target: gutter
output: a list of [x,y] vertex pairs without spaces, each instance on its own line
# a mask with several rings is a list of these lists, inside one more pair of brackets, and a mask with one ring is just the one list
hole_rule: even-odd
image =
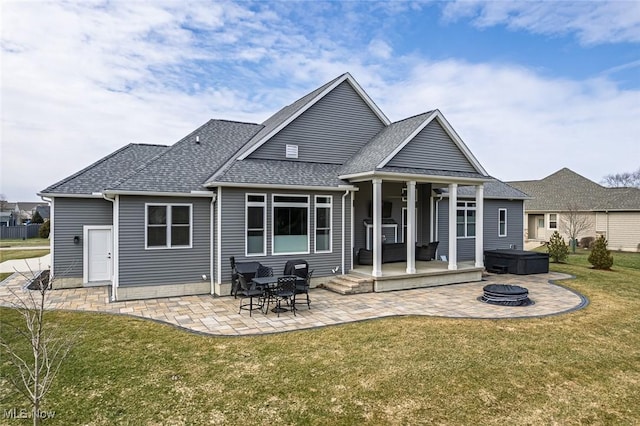
[[113,302],[117,301],[117,290],[119,283],[119,198],[116,194],[112,199],[105,194],[102,194],[102,197],[113,204],[113,217],[112,221],[113,225],[113,257],[112,255],[113,263],[112,292],[110,300]]

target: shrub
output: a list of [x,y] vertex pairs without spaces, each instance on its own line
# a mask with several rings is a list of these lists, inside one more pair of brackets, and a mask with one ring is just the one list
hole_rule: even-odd
[[590,236],[586,237],[584,237],[580,239],[580,243],[579,244],[581,248],[587,249],[591,248],[592,245],[595,240],[595,238]]
[[558,231],[554,231],[549,242],[547,246],[549,255],[554,263],[564,262],[569,254],[569,249],[563,237],[561,237]]
[[602,234],[601,236],[596,239],[593,245],[592,250],[587,260],[592,264],[595,269],[610,269],[613,264],[613,257],[610,252],[607,248],[607,241]]
[[50,220],[46,220],[41,226],[39,230],[39,237],[42,238],[49,238],[50,230]]
[[31,221],[31,223],[38,224],[44,223],[44,220],[37,210],[33,215]]

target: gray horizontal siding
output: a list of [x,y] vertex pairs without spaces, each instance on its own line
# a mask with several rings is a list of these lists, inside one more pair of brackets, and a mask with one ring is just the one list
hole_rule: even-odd
[[347,160],[385,126],[346,80],[297,118],[249,156],[249,158],[262,159],[285,160],[285,144],[298,145],[298,161],[342,164]]
[[[484,203],[483,240],[484,250],[511,248],[509,247],[514,244],[518,249],[523,249],[522,245],[523,241],[523,201],[497,200],[485,200]],[[443,199],[439,204],[438,209],[439,213],[438,218],[438,236],[439,242],[438,251],[438,255],[448,255],[448,199]],[[467,261],[475,259],[475,238],[461,238],[457,240],[458,244],[457,256],[459,261]],[[501,208],[507,208],[507,237],[498,237],[498,210]]]
[[[53,223],[54,245],[54,273],[60,278],[83,277],[83,246],[85,242],[83,238],[83,225],[113,225],[113,210],[112,203],[103,199],[61,198],[55,197],[54,202],[54,216]],[[73,240],[76,235],[80,238],[80,244],[74,244]]]
[[469,172],[476,172],[476,170],[466,157],[437,121],[433,120],[392,159],[387,165],[391,167],[403,167],[454,171]]
[[[143,197],[121,196],[119,214],[119,285],[123,287],[136,286],[192,283],[202,281],[202,275],[210,275],[211,244],[210,239],[210,205],[211,199],[203,198]],[[192,248],[156,249],[145,249],[145,203],[186,203],[192,205],[193,228]]]
[[[519,250],[523,250],[523,231],[524,227],[523,220],[523,201],[493,200],[486,200],[484,214],[485,218],[484,225],[484,244],[485,250],[511,248],[512,245]],[[507,237],[498,237],[498,210],[501,208],[507,208]]]
[[[332,276],[331,270],[342,263],[342,239],[341,235],[342,219],[342,197],[345,192],[307,192],[278,190],[274,191],[246,191],[242,189],[232,189],[224,188],[219,198],[222,202],[222,242],[221,246],[222,266],[222,283],[230,282],[231,276],[229,257],[234,256],[239,261],[256,261],[273,268],[275,273],[282,273],[286,262],[291,259],[304,259],[309,262],[310,268],[314,270],[314,277]],[[309,220],[311,224],[310,231],[310,253],[297,255],[272,255],[272,196],[274,192],[278,194],[310,195]],[[267,255],[245,257],[245,202],[247,193],[266,194],[267,208]],[[332,219],[333,217],[332,236],[333,251],[329,253],[314,253],[315,235],[314,229],[315,215],[314,195],[333,195],[333,201]],[[345,218],[346,241],[345,246],[345,268],[349,268],[350,262],[350,218],[349,214],[350,196],[346,196],[345,203],[347,211]]]

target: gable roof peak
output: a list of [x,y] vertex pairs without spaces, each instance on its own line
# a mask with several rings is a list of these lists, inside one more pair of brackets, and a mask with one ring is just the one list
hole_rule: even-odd
[[388,118],[373,101],[350,73],[346,72],[290,104],[281,109],[262,123],[265,127],[253,137],[247,144],[237,158],[237,160],[243,160],[305,112],[345,81],[350,85],[384,125],[387,126],[392,123]]

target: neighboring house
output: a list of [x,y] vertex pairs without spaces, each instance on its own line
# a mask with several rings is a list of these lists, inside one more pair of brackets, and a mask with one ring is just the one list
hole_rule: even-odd
[[0,224],[3,226],[12,226],[21,225],[30,221],[37,208],[43,209],[45,206],[48,212],[48,207],[47,202],[5,202],[5,208],[1,213],[1,217]]
[[[383,113],[348,72],[288,105],[261,124],[216,120],[209,121],[172,146],[130,144],[43,191],[40,195],[51,199],[53,273],[62,287],[111,283],[113,300],[192,294],[229,294],[231,277],[229,258],[256,260],[280,272],[287,260],[305,258],[314,270],[314,284],[330,280],[336,275],[358,271],[371,277],[377,292],[392,289],[388,284],[396,277],[382,262],[382,247],[395,242],[406,253],[401,278],[415,286],[481,280],[484,249],[523,247],[523,193],[490,177],[438,109],[393,123]],[[415,244],[440,241],[438,255],[447,257],[445,262],[427,262],[436,271],[428,274],[416,268]],[[372,249],[373,265],[357,265],[359,249]]]
[[529,240],[548,241],[552,233],[557,230],[565,239],[569,240],[568,229],[571,222],[585,222],[582,230],[576,238],[606,236],[610,250],[640,251],[640,188],[612,188],[604,187],[574,172],[566,167],[540,180],[508,182],[510,185],[533,197],[525,202],[525,238]]

